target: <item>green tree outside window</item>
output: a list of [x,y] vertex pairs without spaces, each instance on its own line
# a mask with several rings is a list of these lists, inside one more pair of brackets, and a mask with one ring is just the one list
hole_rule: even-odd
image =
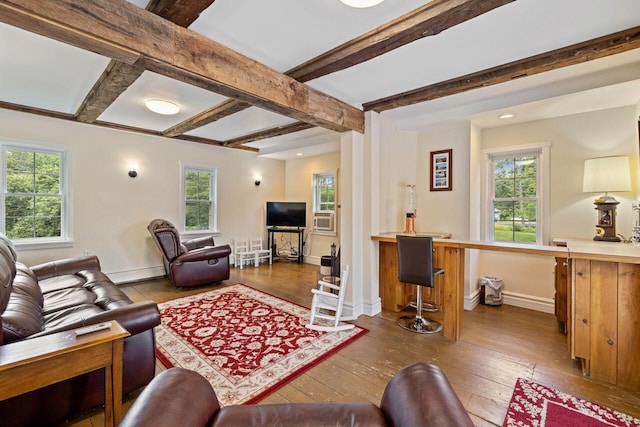
[[538,213],[537,208],[538,204],[537,181],[537,156],[521,156],[509,158],[496,159],[493,163],[494,185],[494,195],[492,203],[493,209],[493,237],[495,241],[526,242],[536,242],[537,236]]
[[5,234],[11,239],[22,239],[56,237],[62,237],[62,211],[63,201],[61,176],[62,154],[12,148],[6,148],[5,153],[5,192],[4,196]]

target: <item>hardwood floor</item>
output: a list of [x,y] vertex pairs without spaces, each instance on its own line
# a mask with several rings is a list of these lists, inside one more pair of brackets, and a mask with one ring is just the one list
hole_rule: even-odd
[[[560,333],[554,316],[547,314],[511,306],[504,305],[500,307],[478,306],[472,312],[464,311],[461,341],[455,342],[440,335],[420,335],[405,331],[394,323],[398,313],[385,312],[373,317],[361,316],[355,323],[368,329],[369,333],[265,398],[261,403],[336,401],[370,401],[378,404],[388,380],[400,368],[416,361],[424,361],[438,365],[446,374],[477,426],[501,425],[517,378],[524,377],[587,400],[593,401],[640,419],[640,393],[622,389],[583,377],[567,352],[566,336]],[[176,289],[165,279],[152,280],[121,286],[134,301],[149,299],[160,302],[204,291],[212,288],[240,282],[288,300],[309,307],[311,298],[310,289],[316,285],[319,267],[307,264],[299,265],[287,262],[278,262],[271,266],[263,264],[258,268],[232,269],[231,279],[223,284],[185,290]],[[102,413],[93,413],[71,424],[77,426],[103,425]],[[130,406],[130,401],[124,404],[124,411]],[[165,368],[158,362],[158,371]]]

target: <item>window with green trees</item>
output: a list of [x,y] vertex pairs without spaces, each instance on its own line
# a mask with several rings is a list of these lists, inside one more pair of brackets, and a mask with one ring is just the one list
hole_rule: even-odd
[[492,162],[493,168],[493,195],[492,199],[493,227],[493,240],[499,241],[536,243],[538,233],[538,154],[531,154],[505,158],[494,158]]
[[43,150],[9,146],[3,146],[4,169],[3,203],[4,219],[4,233],[11,239],[63,238],[64,231],[65,202],[64,187],[64,152]]
[[336,177],[335,173],[322,173],[320,174],[314,174],[314,212],[335,212],[336,194]]
[[189,231],[208,230],[217,231],[217,212],[216,201],[217,173],[216,169],[185,167],[184,169],[184,230]]

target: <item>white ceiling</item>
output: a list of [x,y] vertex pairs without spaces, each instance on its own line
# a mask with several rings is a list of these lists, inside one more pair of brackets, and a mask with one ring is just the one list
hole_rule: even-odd
[[[434,36],[425,38],[359,65],[307,82],[311,86],[360,108],[363,103],[630,28],[640,24],[640,6],[638,0],[518,0]],[[470,120],[482,127],[504,125],[495,117],[508,109],[517,115],[507,123],[532,120],[638,103],[640,99],[640,48],[625,53],[546,73],[382,113],[384,117],[395,122],[400,129],[413,130],[455,121]],[[336,0],[217,0],[191,25],[191,29],[282,72],[286,71],[340,44],[422,5],[424,1],[406,0],[388,0],[370,9],[353,9]],[[66,113],[73,115],[110,59],[0,23],[0,101]],[[98,119],[102,121],[161,131],[226,99],[220,95],[146,71]],[[261,150],[260,155],[287,160],[299,152],[313,155],[337,149],[338,134],[317,128],[246,144]],[[218,140],[225,140],[294,122],[287,117],[253,107],[242,112],[193,130],[188,135]],[[177,116],[159,116],[144,109],[144,99],[150,97],[167,98],[178,103],[182,109]],[[138,0],[131,2],[143,8],[147,1]]]

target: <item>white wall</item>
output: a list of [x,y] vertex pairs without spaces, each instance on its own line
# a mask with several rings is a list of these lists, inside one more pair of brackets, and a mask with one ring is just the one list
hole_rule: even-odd
[[[551,143],[550,156],[550,236],[590,239],[595,235],[596,216],[593,201],[598,194],[582,193],[584,159],[613,155],[626,155],[630,157],[632,168],[632,177],[636,178],[637,162],[637,115],[635,107],[625,107],[487,129],[482,131],[482,149],[537,143],[547,141]],[[478,275],[492,275],[500,277],[504,280],[506,298],[510,303],[553,313],[554,281],[554,260],[550,258],[481,251],[478,261]],[[635,197],[635,185],[633,192],[615,194],[616,199],[621,202],[618,208],[618,232],[628,237],[631,232],[631,202]]]
[[[417,208],[416,231],[447,232],[452,234],[452,238],[459,239],[469,239],[470,233],[469,207],[470,199],[470,151],[471,129],[469,122],[442,126],[418,133],[417,164]],[[452,148],[452,191],[430,191],[430,152]]]
[[[285,184],[285,162],[258,157],[255,153],[126,132],[6,110],[2,110],[0,116],[0,137],[43,145],[51,144],[69,147],[72,151],[71,175],[73,198],[72,216],[73,220],[74,244],[67,248],[19,251],[19,259],[29,266],[50,260],[82,255],[86,249],[100,257],[103,270],[117,281],[135,280],[163,273],[160,256],[149,236],[146,227],[150,220],[161,217],[177,223],[179,209],[180,163],[219,167],[219,182],[218,193],[220,234],[216,239],[217,244],[230,243],[235,236],[259,235],[265,233],[264,211],[267,200],[283,199]],[[131,161],[139,164],[138,177],[133,179],[126,175]],[[263,175],[262,185],[254,186],[254,175]]]
[[[330,255],[332,242],[339,246],[339,234],[331,235],[311,232],[313,207],[313,175],[318,173],[335,172],[338,177],[338,191],[342,191],[340,175],[340,152],[333,153],[305,158],[305,157],[286,161],[285,201],[303,201],[307,203],[307,226],[305,234],[306,241],[304,254],[306,262],[319,265],[321,256]],[[336,220],[337,230],[340,231],[339,208],[336,214]],[[337,140],[340,135],[336,135]]]

